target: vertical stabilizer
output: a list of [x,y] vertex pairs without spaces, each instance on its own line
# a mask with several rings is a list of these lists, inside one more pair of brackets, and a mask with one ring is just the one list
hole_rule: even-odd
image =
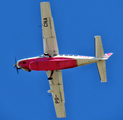
[[99,58],[103,58],[104,56],[103,45],[102,47],[101,37],[99,36],[95,36],[95,57]]

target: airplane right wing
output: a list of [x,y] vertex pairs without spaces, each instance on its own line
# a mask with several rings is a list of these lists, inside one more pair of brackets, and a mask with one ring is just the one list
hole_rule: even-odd
[[48,53],[50,55],[55,55],[59,54],[57,42],[56,37],[55,31],[54,24],[52,16],[50,7],[50,3],[48,2],[41,2],[40,4],[41,10],[42,26],[43,35],[43,39],[44,53]]
[[[49,83],[51,90],[50,90],[47,92],[52,93],[53,100],[56,113],[57,117],[60,118],[66,117],[65,108],[64,102],[65,104],[64,95],[63,85],[62,78],[62,74],[61,70],[55,70],[52,77],[54,79],[50,80],[49,79]],[[50,76],[51,72],[52,71],[47,71],[48,78]]]

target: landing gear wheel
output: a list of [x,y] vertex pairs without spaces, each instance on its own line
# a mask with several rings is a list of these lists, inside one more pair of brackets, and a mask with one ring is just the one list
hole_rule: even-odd
[[54,78],[49,77],[48,80],[52,80]]
[[48,53],[44,53],[44,55],[48,56],[49,54]]
[[44,56],[48,56],[50,57],[52,56],[48,54],[50,53],[44,53]]

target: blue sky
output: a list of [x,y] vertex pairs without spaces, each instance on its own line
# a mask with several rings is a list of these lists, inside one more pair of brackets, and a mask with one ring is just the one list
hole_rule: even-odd
[[[122,75],[123,67],[122,63],[123,39],[123,1],[121,0],[74,0],[69,1],[67,0],[52,0],[48,1],[44,0],[44,2],[50,2],[56,33],[59,50],[60,54],[77,54],[82,55],[95,56],[94,37],[96,35],[101,35],[103,45],[105,53],[111,52],[115,53],[106,61],[107,77],[107,83],[101,83],[100,80],[96,64],[92,64],[76,68],[64,70],[62,71],[63,78],[65,97],[66,118],[61,118],[67,120],[123,120],[123,80]],[[40,4],[41,0],[0,0],[0,54],[1,58],[0,73],[0,120],[57,120],[56,116],[53,103],[52,98],[47,92],[50,88],[45,71],[41,72],[33,71],[29,73],[19,69],[19,74],[17,74],[13,66],[16,57],[17,60],[24,58],[31,57],[43,54],[42,28],[37,26],[41,26]]]

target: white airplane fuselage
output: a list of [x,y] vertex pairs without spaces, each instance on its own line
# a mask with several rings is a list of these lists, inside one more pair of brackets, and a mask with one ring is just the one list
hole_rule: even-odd
[[17,62],[17,66],[18,68],[22,68],[24,70],[29,69],[30,71],[32,70],[39,71],[58,70],[66,69],[80,66],[89,64],[104,60],[108,59],[106,58],[99,58],[87,56],[83,56],[77,55],[79,56],[73,55],[61,55],[53,56],[49,57],[49,56],[42,55],[40,56],[29,58],[22,59]]

